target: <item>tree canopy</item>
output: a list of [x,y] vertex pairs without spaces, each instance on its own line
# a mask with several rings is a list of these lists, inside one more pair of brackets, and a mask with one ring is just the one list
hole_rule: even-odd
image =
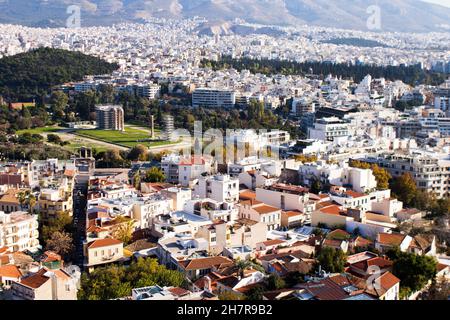
[[145,258],[140,258],[136,261],[132,262],[129,267],[121,266],[111,266],[103,268],[98,268],[88,275],[84,273],[81,280],[81,288],[78,293],[79,300],[107,300],[130,296],[132,288],[137,288],[157,285],[162,286],[174,286],[179,287],[184,285],[185,279],[183,274],[177,271],[169,270],[164,265],[159,265],[156,259]]
[[340,273],[344,271],[344,267],[346,262],[346,256],[343,251],[328,247],[323,247],[320,251],[317,258],[316,270],[320,266],[325,271],[331,273]]
[[51,88],[68,82],[81,81],[87,75],[108,74],[117,69],[118,65],[109,63],[99,58],[86,55],[79,52],[73,52],[60,49],[44,48],[41,48],[31,51],[0,59],[0,91],[5,99],[9,101],[29,101],[44,93],[48,93]]
[[437,262],[433,257],[421,255],[417,255],[412,253],[402,252],[397,248],[387,252],[388,257],[394,262],[393,267],[393,274],[401,280],[401,287],[410,293],[420,290],[431,280],[435,278],[437,271]]

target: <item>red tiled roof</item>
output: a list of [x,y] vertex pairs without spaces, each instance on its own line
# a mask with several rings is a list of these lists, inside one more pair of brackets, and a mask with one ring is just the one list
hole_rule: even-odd
[[1,247],[0,250],[0,254],[4,254],[4,253],[8,252],[9,248],[5,246],[6,247]]
[[64,173],[65,176],[74,177],[76,172],[74,171],[76,170],[72,170],[66,169]]
[[379,233],[377,237],[377,241],[382,244],[390,245],[394,246],[398,246],[402,243],[406,236],[402,234],[398,233],[394,233],[390,234],[386,233]]
[[294,217],[303,215],[303,213],[299,211],[284,211],[283,214],[290,218],[290,217]]
[[95,240],[89,243],[88,246],[89,249],[96,248],[105,247],[122,244],[124,242],[115,239],[107,238],[105,239],[103,239]]
[[252,191],[248,190],[246,190],[241,192],[240,191],[239,198],[242,200],[255,200],[256,198],[256,193]]
[[19,279],[22,275],[22,274],[16,265],[6,265],[4,266],[0,266],[0,277],[4,277],[13,278]]
[[319,210],[323,213],[335,215],[340,215],[341,211],[340,207],[336,205],[332,205],[324,208],[322,208]]
[[353,198],[358,198],[367,196],[366,194],[353,191],[354,190],[347,190],[345,193],[349,196],[351,196]]
[[47,271],[45,269],[41,269],[36,273],[20,280],[20,284],[31,288],[36,289],[40,287],[47,282],[50,278],[44,275]]
[[179,287],[174,287],[167,290],[170,292],[174,295],[180,297],[185,296],[190,294],[190,291],[187,290]]
[[184,267],[185,270],[196,270],[209,269],[213,267],[219,267],[223,265],[227,266],[233,264],[233,261],[226,257],[220,256],[216,256],[218,257],[211,257],[195,259],[187,260],[178,262]]
[[352,265],[353,266],[361,270],[366,271],[371,266],[377,266],[381,268],[382,269],[390,267],[393,265],[393,262],[389,260],[385,259],[381,257],[375,257],[370,259],[358,262]]
[[388,271],[389,272],[385,272],[379,279],[381,287],[387,291],[388,290],[400,282],[400,279],[399,279],[394,275],[390,272]]
[[285,243],[285,241],[278,239],[274,239],[272,240],[268,240],[263,242],[264,245],[266,246],[270,246],[279,245]]
[[258,206],[254,206],[253,209],[258,212],[258,213],[262,215],[276,212],[280,211],[280,209],[275,207],[263,204],[263,205]]
[[359,236],[354,240],[354,246],[357,247],[366,247],[372,245],[372,241]]
[[449,266],[441,263],[438,263],[437,266],[437,271],[440,272],[445,269],[448,268],[449,268]]

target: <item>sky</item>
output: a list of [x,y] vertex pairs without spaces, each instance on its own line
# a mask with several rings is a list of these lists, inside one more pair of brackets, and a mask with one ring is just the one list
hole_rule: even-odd
[[449,7],[450,7],[450,0],[422,0],[424,1],[438,4],[443,5]]

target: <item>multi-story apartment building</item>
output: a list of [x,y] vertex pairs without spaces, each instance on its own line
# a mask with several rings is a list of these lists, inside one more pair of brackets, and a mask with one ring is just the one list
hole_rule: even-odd
[[258,222],[264,223],[267,227],[268,231],[280,229],[281,225],[281,209],[271,206],[259,201],[253,200],[246,200],[240,202],[239,209],[239,214],[241,219],[245,219],[252,220]]
[[417,187],[428,192],[432,192],[439,198],[450,196],[450,160],[443,160],[424,154],[412,154],[408,155],[394,154],[385,154],[378,157],[369,157],[364,160],[368,162],[375,163],[388,170],[393,177],[398,177],[408,172],[413,177],[417,184]]
[[199,157],[194,156],[190,158],[182,158],[179,164],[179,184],[184,187],[189,187],[197,178],[203,174],[213,174],[216,172],[215,167],[213,163],[213,158]]
[[308,129],[308,138],[313,139],[325,141],[333,141],[337,138],[343,138],[349,136],[349,124],[335,117],[331,117],[329,118],[325,118],[319,119],[314,123],[314,127]]
[[161,168],[163,172],[166,179],[166,182],[173,184],[178,184],[179,182],[179,164],[181,160],[181,156],[173,154],[171,154],[162,158],[161,163]]
[[105,106],[96,106],[97,124],[98,129],[106,130],[125,131],[124,120],[124,109],[120,106],[107,105]]
[[262,188],[256,188],[256,200],[260,201],[283,210],[291,211],[292,210],[296,210],[300,211],[304,213],[311,213],[315,208],[313,202],[310,202],[309,195],[309,189],[298,186],[292,185],[288,185],[279,183],[273,185]]
[[214,108],[218,107],[227,108],[232,108],[236,103],[236,94],[234,91],[228,90],[215,89],[207,88],[199,88],[194,91],[192,95],[192,103],[193,107],[207,107]]
[[134,86],[135,91],[138,96],[146,98],[152,100],[152,99],[156,99],[159,95],[161,87],[159,85],[155,84],[141,84],[143,85],[138,85]]
[[73,200],[72,189],[70,189],[61,187],[57,189],[42,189],[38,201],[38,209],[40,213],[43,220],[47,220],[49,219],[56,218],[58,214],[65,213],[73,214]]
[[38,237],[38,222],[37,215],[31,215],[25,212],[15,212],[8,214],[0,211],[0,247],[7,247],[13,252],[29,250],[30,251],[35,251],[40,247]]
[[32,168],[30,162],[23,162],[25,163],[20,163],[1,165],[0,168],[0,185],[4,185],[16,187],[29,186],[33,185],[33,175],[31,174]]
[[193,195],[202,198],[209,198],[219,202],[224,202],[233,201],[237,202],[239,198],[239,178],[233,178],[228,175],[214,175],[216,176],[200,177],[198,183],[194,188],[194,192]]

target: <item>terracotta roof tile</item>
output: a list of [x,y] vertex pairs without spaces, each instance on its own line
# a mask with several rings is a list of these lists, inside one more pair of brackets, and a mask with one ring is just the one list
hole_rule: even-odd
[[255,206],[254,205],[253,210],[257,211],[258,213],[262,215],[277,212],[281,210],[281,209],[271,206],[267,205],[263,204],[265,205]]
[[398,233],[394,233],[390,234],[386,233],[379,233],[377,237],[377,241],[382,244],[395,246],[399,246],[402,243],[406,236],[402,234]]
[[0,277],[4,277],[13,278],[19,279],[22,275],[21,271],[19,270],[17,266],[13,265],[7,265],[5,266],[0,266]]
[[105,239],[103,239],[95,240],[89,243],[88,246],[89,249],[96,248],[111,246],[116,245],[122,244],[124,243],[120,241],[115,239],[107,238]]
[[185,270],[197,270],[208,269],[213,267],[217,267],[231,265],[233,264],[233,261],[226,257],[220,256],[216,256],[218,257],[211,257],[195,259],[187,260],[178,262],[184,267]]

